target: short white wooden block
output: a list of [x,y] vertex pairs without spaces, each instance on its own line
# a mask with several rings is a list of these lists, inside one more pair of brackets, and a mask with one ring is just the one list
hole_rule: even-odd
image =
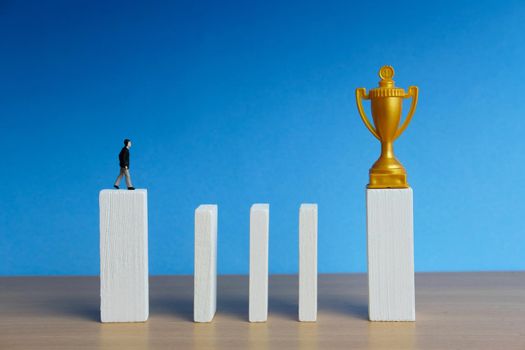
[[216,312],[217,278],[217,233],[218,211],[217,205],[200,205],[195,211],[195,235],[194,268],[194,322],[211,322]]
[[255,204],[251,206],[250,215],[250,265],[249,288],[249,322],[264,322],[267,320],[268,306],[268,253],[269,231],[269,204]]
[[120,190],[102,190],[99,195],[100,215],[100,266],[101,300],[101,322],[143,322],[148,319],[149,311],[148,260],[148,228],[147,191],[143,189],[138,189],[134,191]]
[[406,189],[366,189],[367,216],[368,266],[369,296],[369,320],[374,321],[415,321],[414,255],[413,246],[413,195],[411,187]]
[[299,321],[310,322],[315,322],[317,318],[317,243],[318,221],[318,211],[317,204],[302,204],[300,208],[299,219]]

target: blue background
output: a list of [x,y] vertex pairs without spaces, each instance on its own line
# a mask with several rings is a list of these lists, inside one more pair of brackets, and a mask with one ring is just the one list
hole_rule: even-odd
[[525,5],[523,1],[398,2],[266,1],[202,2],[0,1],[0,275],[99,274],[98,191],[111,186],[118,172],[117,155],[124,137],[132,138],[131,171],[136,187],[149,189],[150,273],[155,274],[188,274],[193,272],[193,211],[201,203],[219,204],[219,273],[248,273],[249,207],[253,202],[270,202],[270,273],[292,273],[298,270],[298,208],[301,202],[319,203],[319,272],[350,272],[366,270],[365,213],[364,193],[369,168],[379,155],[379,145],[360,120],[355,105],[354,88],[377,86],[377,71],[383,63],[395,66],[397,86],[419,85],[421,99],[412,123],[396,144],[396,154],[406,167],[414,191],[416,271],[525,269],[524,215],[525,211],[524,163]]

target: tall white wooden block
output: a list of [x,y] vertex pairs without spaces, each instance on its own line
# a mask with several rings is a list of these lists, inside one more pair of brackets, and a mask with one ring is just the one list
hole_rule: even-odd
[[217,232],[218,210],[217,205],[200,205],[195,211],[195,235],[194,268],[194,322],[211,322],[216,312],[217,278]]
[[368,270],[369,290],[369,320],[374,321],[415,321],[414,255],[413,248],[413,195],[411,187],[406,189],[366,189],[367,211]]
[[318,221],[318,211],[317,204],[302,204],[300,208],[299,219],[299,321],[304,321],[315,322],[317,318],[317,243]]
[[269,204],[255,204],[251,206],[250,215],[250,265],[249,288],[249,322],[264,322],[267,320],[268,306],[268,252],[269,230]]
[[134,191],[120,190],[102,190],[99,195],[100,215],[100,271],[101,293],[101,322],[143,322],[148,319],[149,311],[148,260],[148,230],[147,191],[138,189]]

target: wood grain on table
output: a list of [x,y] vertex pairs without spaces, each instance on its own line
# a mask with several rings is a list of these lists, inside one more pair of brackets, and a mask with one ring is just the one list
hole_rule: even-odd
[[248,276],[220,276],[218,280],[218,294],[217,313],[213,322],[208,324],[193,324],[193,278],[189,276],[150,276],[150,317],[148,322],[132,324],[101,324],[99,312],[99,277],[0,277],[0,349],[267,349],[467,349],[525,349],[525,272],[482,272],[478,273],[416,273],[416,323],[375,323],[367,321],[367,283],[365,274],[319,275],[318,321],[314,323],[301,323],[297,321],[298,291],[298,275],[275,275],[270,277],[268,322],[255,324],[248,323]]

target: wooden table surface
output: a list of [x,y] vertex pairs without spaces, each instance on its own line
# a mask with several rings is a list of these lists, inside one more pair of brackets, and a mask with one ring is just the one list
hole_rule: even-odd
[[150,278],[150,320],[146,323],[122,324],[100,324],[99,319],[99,279],[95,277],[0,277],[0,349],[266,349],[399,349],[525,349],[525,272],[497,272],[491,273],[416,273],[416,323],[372,323],[367,320],[367,292],[366,275],[359,274],[319,275],[318,323],[297,323],[298,280],[296,275],[278,275],[269,277],[269,318],[267,323],[248,324],[248,280],[246,276],[220,276],[218,282],[218,309],[214,321],[209,324],[193,324],[192,319],[193,280],[191,276],[155,276]]

